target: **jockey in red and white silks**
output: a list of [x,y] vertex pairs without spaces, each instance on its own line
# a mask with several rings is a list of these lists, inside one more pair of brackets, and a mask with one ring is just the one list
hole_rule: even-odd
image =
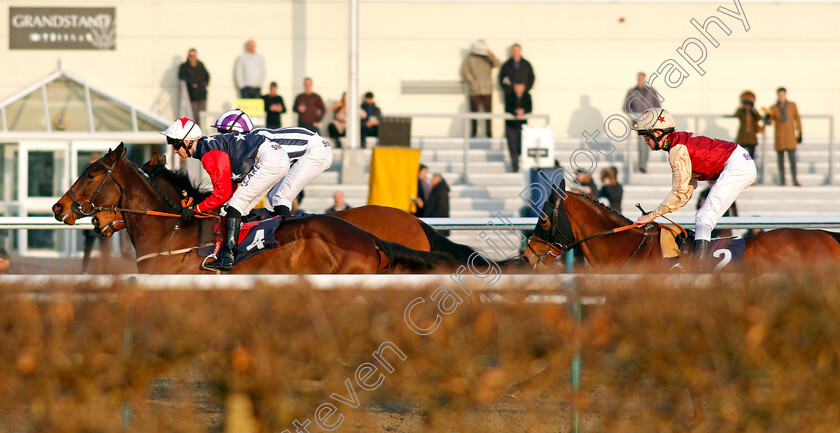
[[[188,118],[176,119],[163,133],[178,154],[184,158],[191,157],[199,159],[210,176],[213,187],[213,194],[201,203],[182,209],[182,217],[188,218],[199,212],[206,212],[226,204],[227,224],[226,239],[218,259],[206,266],[227,271],[233,266],[241,216],[247,215],[266,194],[276,186],[282,186],[281,180],[290,172],[291,161],[298,159],[310,161],[289,184],[289,188],[280,191],[297,194],[305,185],[300,179],[309,182],[332,165],[332,153],[328,142],[318,135],[306,129],[293,127],[274,130],[258,129],[247,134],[235,133],[204,137],[198,125]],[[274,212],[289,215],[289,207],[283,209],[284,197],[278,197],[271,202],[278,204]],[[231,183],[238,183],[239,187],[234,191]]]
[[669,154],[669,161],[672,171],[672,191],[654,211],[640,217],[635,222],[643,224],[650,222],[657,217],[674,211],[684,206],[689,200],[699,180],[716,180],[710,191],[707,199],[695,215],[695,257],[701,265],[707,253],[713,229],[723,215],[741,193],[756,180],[757,173],[755,163],[746,150],[736,143],[697,135],[687,132],[675,131],[675,124],[672,116],[665,109],[653,109],[645,112],[634,127],[652,150],[666,150]]

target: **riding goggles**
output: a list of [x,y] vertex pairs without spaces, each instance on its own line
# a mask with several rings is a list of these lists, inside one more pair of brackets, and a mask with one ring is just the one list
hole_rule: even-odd
[[185,146],[183,140],[175,138],[169,137],[167,135],[167,143],[172,146],[175,151],[178,151],[180,148]]

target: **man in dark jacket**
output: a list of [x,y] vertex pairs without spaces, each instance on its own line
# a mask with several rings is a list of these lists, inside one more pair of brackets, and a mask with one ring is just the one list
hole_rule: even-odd
[[[447,183],[440,173],[435,173],[432,178],[432,188],[424,207],[424,216],[429,217],[450,217],[449,206],[449,193],[450,189]],[[437,230],[444,236],[449,236],[449,230]]]
[[512,171],[519,172],[519,159],[521,151],[521,146],[522,126],[527,123],[527,119],[523,118],[524,115],[532,111],[531,95],[527,92],[525,84],[516,82],[513,86],[514,92],[505,95],[505,111],[510,114],[514,115],[516,119],[510,120],[506,120],[506,135],[511,161]]
[[518,44],[514,44],[511,49],[511,58],[506,61],[501,67],[499,75],[499,82],[506,95],[513,93],[513,84],[519,82],[524,84],[526,93],[531,91],[535,81],[535,75],[531,64],[521,56],[521,46]]
[[187,61],[180,65],[178,78],[186,82],[192,109],[192,118],[196,123],[200,125],[199,113],[206,109],[207,91],[207,87],[209,84],[210,76],[202,62],[197,60],[197,51],[194,49],[189,49]]

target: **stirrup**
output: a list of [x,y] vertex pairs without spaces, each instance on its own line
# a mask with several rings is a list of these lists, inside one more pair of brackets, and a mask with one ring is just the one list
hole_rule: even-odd
[[207,271],[214,272],[217,274],[221,274],[222,272],[223,271],[219,270],[213,268],[210,268],[206,266],[208,260],[213,259],[213,260],[217,259],[217,257],[214,252],[204,258],[200,266],[201,269]]

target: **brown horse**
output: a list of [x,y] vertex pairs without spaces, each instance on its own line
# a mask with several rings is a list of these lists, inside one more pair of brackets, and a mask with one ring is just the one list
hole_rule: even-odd
[[[400,244],[414,250],[437,252],[448,254],[465,264],[476,251],[468,246],[453,242],[413,215],[400,209],[375,205],[367,205],[328,214],[349,222],[383,240]],[[187,179],[165,167],[166,159],[155,154],[152,159],[140,168],[141,172],[146,173],[153,183],[158,184],[164,178],[180,189],[190,191],[194,189]],[[96,213],[93,218],[94,230],[106,237],[110,237],[113,233],[125,228],[124,218],[121,212],[111,210]],[[476,265],[486,265],[479,256],[473,259]]]
[[[663,270],[665,266],[659,240],[660,228],[650,225],[632,228],[616,233],[609,233],[613,230],[633,224],[633,222],[588,196],[564,191],[565,181],[554,187],[531,237],[523,258],[535,269],[548,264],[561,254],[578,245],[589,263],[598,271],[615,271],[621,268]],[[746,247],[741,266],[746,269],[777,269],[781,265],[794,266],[817,263],[829,260],[840,263],[840,234],[821,230],[791,229],[776,229],[746,239]]]
[[[68,191],[52,208],[57,220],[73,225],[77,217],[112,209],[122,213],[125,226],[138,255],[138,271],[145,273],[199,273],[202,259],[196,252],[201,222],[196,219],[189,220],[151,215],[147,211],[171,213],[178,209],[179,190],[173,185],[164,181],[159,185],[153,183],[125,158],[125,145],[121,145],[89,166]],[[449,259],[443,255],[413,250],[378,238],[341,219],[328,216],[313,216],[282,221],[274,235],[280,245],[237,265],[233,273],[370,273],[403,271],[424,272],[446,263]]]

